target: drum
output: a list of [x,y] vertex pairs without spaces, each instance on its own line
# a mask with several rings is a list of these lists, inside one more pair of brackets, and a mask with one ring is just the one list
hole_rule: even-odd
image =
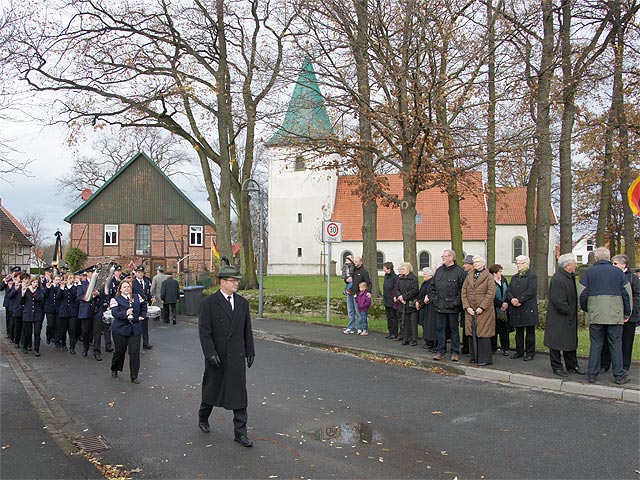
[[104,312],[103,317],[103,323],[108,324],[106,325],[111,325],[113,318],[112,314],[110,309],[108,309]]
[[157,306],[148,306],[147,310],[147,314],[149,318],[153,319],[155,318],[159,318],[161,314],[161,308]]

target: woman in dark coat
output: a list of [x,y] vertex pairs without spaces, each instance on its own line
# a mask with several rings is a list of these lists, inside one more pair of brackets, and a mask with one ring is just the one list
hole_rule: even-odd
[[431,268],[425,267],[422,271],[424,281],[421,286],[416,304],[419,310],[419,323],[423,328],[423,336],[425,343],[422,348],[427,349],[433,353],[436,353],[436,329],[435,310],[428,296],[434,272]]
[[516,352],[510,357],[514,359],[524,357],[524,361],[532,360],[535,355],[535,327],[539,321],[538,315],[537,294],[538,283],[537,275],[529,270],[530,258],[520,254],[515,261],[518,273],[512,277],[507,293],[507,299],[510,311],[509,321],[516,331]]
[[578,301],[575,274],[577,266],[577,259],[574,254],[570,253],[559,256],[558,261],[559,268],[552,278],[550,282],[545,332],[544,337],[544,345],[550,348],[550,360],[552,371],[560,377],[568,377],[567,372],[562,368],[561,351],[568,371],[580,374],[585,374],[578,365],[577,354],[578,337],[577,332],[578,328],[577,313]]
[[509,356],[508,352],[510,347],[510,339],[509,334],[515,330],[509,323],[509,312],[507,300],[508,283],[506,278],[502,275],[503,271],[503,267],[497,263],[488,268],[493,277],[495,282],[496,293],[494,299],[494,304],[496,315],[496,334],[491,338],[492,346],[492,352],[496,353],[498,346],[498,338],[500,341],[500,346],[504,356]]
[[398,270],[397,295],[395,299],[399,304],[399,308],[398,313],[402,321],[402,326],[401,330],[403,337],[402,345],[409,345],[414,346],[418,344],[418,330],[416,301],[418,298],[419,289],[417,277],[412,273],[412,265],[407,262],[401,264]]
[[112,377],[118,378],[118,371],[123,371],[125,356],[128,349],[129,355],[130,378],[135,385],[141,383],[138,378],[140,363],[140,350],[142,330],[142,321],[147,317],[147,303],[141,295],[132,293],[131,283],[123,280],[119,286],[118,293],[110,302],[110,308],[113,319],[111,326],[111,331],[115,348],[112,359],[111,368]]
[[23,347],[23,353],[27,354],[29,345],[33,342],[34,356],[40,357],[40,348],[41,332],[44,314],[44,291],[41,286],[39,278],[34,277],[30,279],[28,288],[23,288],[22,293],[23,317],[22,315],[23,329],[22,341]]
[[491,337],[495,336],[495,311],[494,307],[495,285],[493,277],[486,268],[486,261],[484,257],[476,255],[473,259],[473,269],[468,274],[463,284],[461,294],[462,304],[465,311],[465,331],[467,336],[476,338],[470,338],[469,347],[473,362],[481,366],[492,364]]

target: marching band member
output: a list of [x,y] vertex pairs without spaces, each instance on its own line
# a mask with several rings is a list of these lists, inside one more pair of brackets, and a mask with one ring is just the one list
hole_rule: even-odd
[[129,364],[131,381],[136,384],[140,383],[138,377],[140,365],[140,341],[143,330],[142,323],[147,316],[147,302],[143,296],[132,292],[132,287],[130,281],[122,281],[119,287],[119,293],[112,299],[109,304],[113,318],[111,329],[115,346],[115,351],[112,358],[111,369],[111,374],[113,378],[118,378],[118,371],[122,371],[127,350],[129,354]]
[[44,291],[41,287],[40,278],[34,277],[28,280],[27,286],[22,288],[22,295],[21,302],[23,306],[23,334],[22,341],[24,354],[28,354],[28,346],[33,342],[34,356],[40,357],[40,345],[43,316]]
[[46,331],[46,343],[49,344],[53,339],[57,348],[62,347],[56,336],[56,328],[58,316],[60,296],[60,290],[61,276],[55,275],[52,280],[45,282],[43,281],[42,287],[44,291],[45,300],[44,301],[44,312],[46,315],[47,320]]
[[67,274],[60,288],[60,299],[59,303],[60,307],[57,325],[56,340],[60,345],[63,351],[67,350],[66,344],[67,332],[69,336],[69,353],[75,355],[75,348],[80,330],[80,322],[78,319],[78,310],[77,289],[74,274]]
[[[28,273],[22,271],[16,279],[12,288],[9,292],[9,299],[12,311],[12,318],[14,322],[14,332],[13,341],[18,349],[23,336],[23,307],[21,299],[22,299],[23,290],[27,289],[30,276]],[[25,348],[29,348],[28,344]]]
[[[150,279],[143,274],[145,270],[143,264],[135,268],[135,277],[132,281],[132,292],[141,296],[147,304],[151,304],[155,302],[151,298],[150,289]],[[149,350],[154,347],[149,343],[148,322],[148,317],[145,309],[145,317],[142,323],[143,348]]]

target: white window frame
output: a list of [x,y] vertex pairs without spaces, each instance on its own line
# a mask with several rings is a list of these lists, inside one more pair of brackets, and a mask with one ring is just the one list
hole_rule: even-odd
[[189,246],[204,246],[204,233],[203,226],[191,225],[189,228]]
[[[104,231],[103,244],[106,246],[119,246],[119,225],[115,224],[104,224]],[[115,232],[115,242],[111,237]]]
[[[512,239],[512,261],[515,262],[516,257],[520,255],[527,255],[526,250],[527,245],[525,240],[522,236],[517,236]],[[522,243],[522,250],[520,254],[516,255],[515,246],[515,244],[516,240],[520,240]]]

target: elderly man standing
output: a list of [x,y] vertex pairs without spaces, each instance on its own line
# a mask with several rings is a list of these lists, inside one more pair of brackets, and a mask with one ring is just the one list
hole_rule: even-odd
[[623,370],[622,353],[622,339],[623,323],[627,321],[631,313],[631,287],[627,278],[621,269],[614,267],[610,261],[610,251],[604,247],[598,247],[594,251],[595,264],[585,272],[580,281],[580,307],[589,314],[590,348],[588,370],[588,383],[595,383],[600,372],[602,348],[606,340],[609,346],[613,373],[616,384],[624,384],[629,382],[629,375]]
[[563,356],[567,371],[582,375],[586,373],[578,366],[577,354],[578,336],[577,305],[578,301],[575,274],[577,266],[577,258],[572,252],[559,256],[558,263],[559,269],[552,277],[549,289],[549,294],[546,323],[544,338],[544,345],[550,348],[550,362],[553,373],[564,378],[568,376],[566,371],[562,368],[561,351]]
[[452,250],[444,250],[441,256],[443,264],[436,269],[430,286],[429,297],[434,306],[436,313],[437,350],[434,360],[441,360],[445,358],[446,350],[446,329],[450,329],[451,335],[451,361],[459,361],[460,348],[459,329],[458,324],[460,312],[462,308],[461,290],[467,274],[456,262],[456,253]]

